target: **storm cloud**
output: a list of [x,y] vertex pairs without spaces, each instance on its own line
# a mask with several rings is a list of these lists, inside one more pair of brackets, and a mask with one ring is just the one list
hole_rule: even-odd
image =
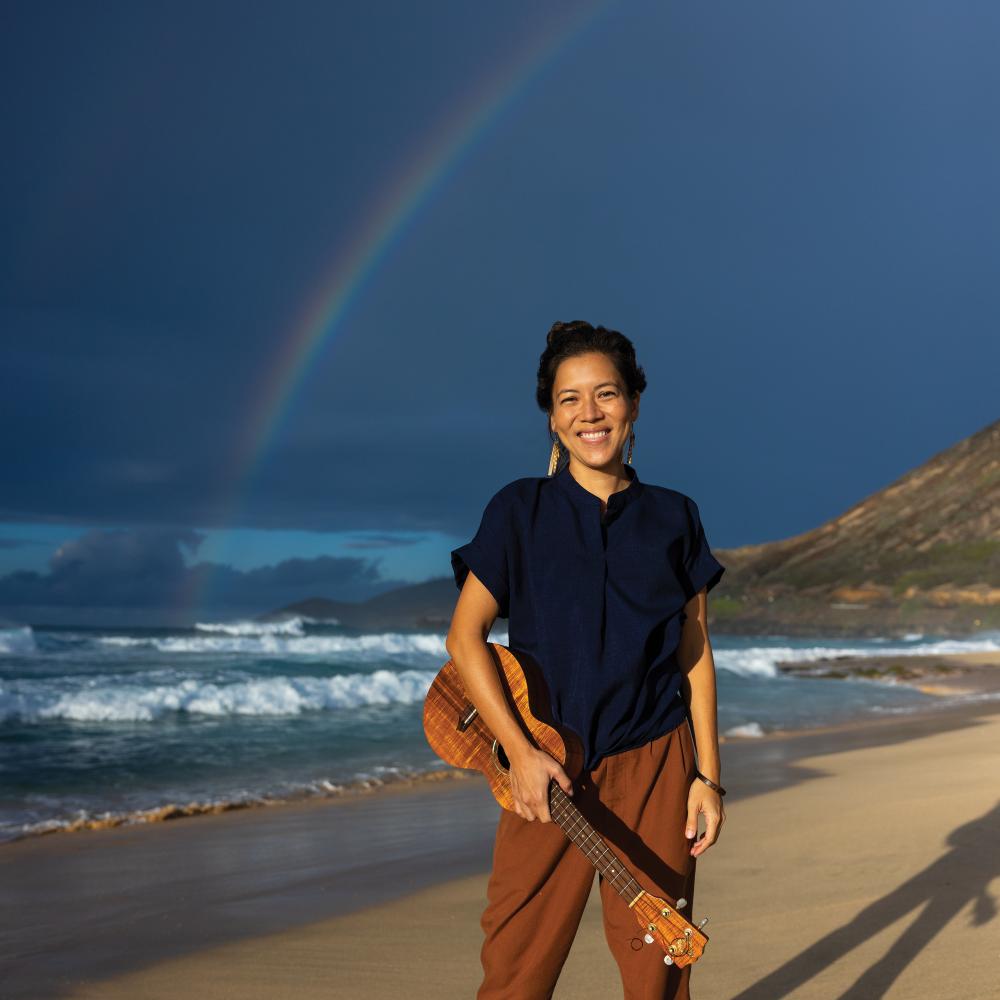
[[402,582],[382,579],[376,563],[361,558],[323,556],[312,559],[294,558],[243,572],[225,564],[203,562],[186,564],[183,549],[195,554],[204,537],[193,530],[141,529],[94,530],[63,545],[52,555],[47,572],[17,571],[0,578],[0,605],[9,617],[16,618],[18,608],[117,608],[152,611],[164,614],[189,610],[178,606],[189,594],[210,594],[212,608],[263,612],[307,597],[334,597],[348,600],[365,598],[398,585]]
[[[630,336],[649,380],[636,429],[635,465],[642,480],[682,490],[700,501],[719,547],[781,538],[814,527],[995,418],[1000,290],[992,263],[1000,254],[1000,130],[990,127],[1000,86],[1000,5],[826,4],[729,5],[723,18],[707,4],[532,2],[255,5],[213,0],[185,6],[108,1],[96,4],[8,2],[0,35],[0,127],[6,143],[0,213],[0,594],[4,607],[169,606],[191,594],[261,609],[319,591],[361,600],[391,583],[379,574],[378,545],[415,580],[448,572],[447,537],[470,538],[489,495],[514,477],[545,474],[550,450],[546,416],[535,403],[537,364],[552,322],[585,318]],[[199,532],[367,532],[373,541],[348,542],[361,558],[288,559],[250,570],[197,562]],[[89,530],[44,563],[31,540],[53,526]],[[436,538],[413,559],[394,553],[411,534]]]

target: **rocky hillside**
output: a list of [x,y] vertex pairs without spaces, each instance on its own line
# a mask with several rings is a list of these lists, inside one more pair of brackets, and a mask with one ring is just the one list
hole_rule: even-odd
[[[898,635],[914,632],[965,633],[983,628],[1000,628],[1000,420],[940,453],[826,523],[792,538],[715,552],[728,571],[709,599],[712,630],[743,633]],[[344,625],[367,629],[413,628],[446,630],[458,593],[450,576],[386,593],[359,605],[315,599],[281,609],[268,617],[305,614],[318,618],[336,618]]]
[[720,627],[755,632],[777,628],[798,634],[814,629],[880,634],[922,630],[963,631],[1000,626],[1000,419],[949,448],[819,527],[785,540],[729,550],[719,557],[731,572],[715,592],[724,600],[715,602]]

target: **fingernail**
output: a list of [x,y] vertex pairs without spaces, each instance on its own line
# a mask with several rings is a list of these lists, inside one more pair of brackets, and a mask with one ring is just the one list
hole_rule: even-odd
[[694,836],[695,835],[695,831],[691,829],[688,829],[684,832],[686,832],[686,837],[690,838]]

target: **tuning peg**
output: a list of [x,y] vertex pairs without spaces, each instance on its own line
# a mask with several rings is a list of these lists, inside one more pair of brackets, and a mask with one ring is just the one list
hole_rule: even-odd
[[669,954],[665,954],[663,959],[664,963],[669,966],[674,964],[673,958]]
[[654,943],[654,938],[650,933],[646,933],[644,937],[645,943],[650,944]]
[[700,931],[707,922],[708,922],[709,918],[707,916],[701,920],[697,926],[697,929]]
[[675,905],[677,909],[681,909],[686,906],[688,901],[684,897],[677,900]]

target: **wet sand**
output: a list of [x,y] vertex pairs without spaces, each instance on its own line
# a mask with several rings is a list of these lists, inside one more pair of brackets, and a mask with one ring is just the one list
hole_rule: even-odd
[[[0,847],[0,995],[6,998],[159,998],[191,992],[208,998],[355,997],[473,997],[478,983],[481,910],[498,807],[481,777],[394,789],[355,799],[302,803],[132,827],[33,838]],[[980,700],[828,729],[724,741],[727,822],[721,839],[698,863],[695,917],[709,916],[709,946],[692,977],[692,995],[705,998],[936,996],[993,997],[1000,958],[1000,859],[1000,700]],[[622,996],[616,970],[604,941],[595,891],[556,993],[567,1000]],[[964,688],[982,696],[1000,691],[1000,657],[974,655],[962,660]]]

